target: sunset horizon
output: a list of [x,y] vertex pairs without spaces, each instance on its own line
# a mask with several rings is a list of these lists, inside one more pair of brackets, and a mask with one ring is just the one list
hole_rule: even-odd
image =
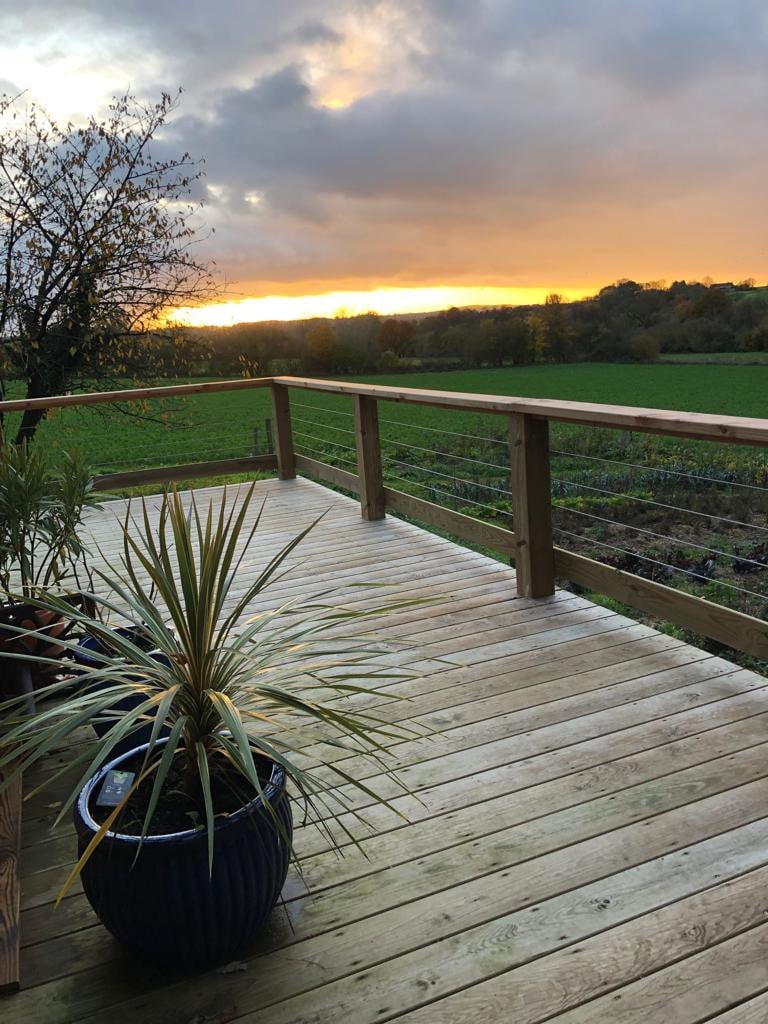
[[[602,289],[627,278],[619,278],[588,287],[515,287],[471,285],[449,285],[401,288],[385,287],[366,289],[322,291],[309,294],[275,294],[219,300],[172,310],[169,318],[182,325],[193,327],[222,327],[248,323],[298,321],[319,318],[341,318],[369,314],[404,317],[440,312],[452,308],[496,308],[543,305],[549,295],[558,295],[566,302],[581,301],[597,295]],[[700,277],[643,280],[637,283],[666,287],[675,279],[693,283],[714,281],[710,274]],[[722,282],[737,283],[739,279],[722,275]]]
[[[598,0],[589,0],[584,9],[486,0],[476,10],[431,2],[301,3],[276,11],[255,3],[211,20],[204,1],[161,4],[148,20],[121,4],[87,5],[72,0],[72,18],[38,33],[29,19],[11,11],[0,14],[3,35],[0,92],[45,107],[59,123],[83,124],[129,87],[144,101],[184,88],[170,120],[151,146],[159,157],[187,151],[203,175],[193,183],[199,258],[213,262],[222,295],[189,319],[229,323],[244,319],[296,319],[348,308],[392,313],[429,312],[441,306],[490,303],[517,304],[551,292],[583,296],[625,276],[639,281],[768,278],[768,250],[757,212],[763,205],[765,149],[762,33],[766,18],[755,3],[739,0],[740,16],[710,3],[696,9],[644,0],[616,16]],[[31,9],[47,10],[46,0],[31,0]]]
[[559,294],[567,301],[579,300],[596,293],[602,285],[594,288],[527,287],[480,286],[436,286],[401,288],[384,287],[361,290],[337,290],[301,295],[284,295],[276,294],[210,302],[193,307],[180,307],[172,311],[172,320],[193,327],[233,326],[237,324],[270,321],[292,321],[319,318],[355,316],[371,313],[381,316],[404,316],[438,312],[450,308],[476,308],[511,307],[543,304],[548,294]]

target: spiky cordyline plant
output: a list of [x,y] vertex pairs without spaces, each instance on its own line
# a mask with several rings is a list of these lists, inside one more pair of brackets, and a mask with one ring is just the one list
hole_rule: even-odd
[[[392,680],[409,676],[375,663],[381,648],[368,636],[343,632],[344,625],[417,602],[406,600],[361,610],[334,603],[329,590],[306,601],[259,609],[258,598],[269,584],[286,575],[285,560],[320,521],[316,520],[286,544],[239,594],[236,587],[246,558],[253,559],[263,502],[250,526],[245,522],[253,497],[253,485],[241,500],[229,504],[226,489],[217,512],[211,503],[203,515],[192,496],[187,509],[176,491],[164,494],[156,527],[143,500],[138,518],[128,510],[123,526],[121,564],[96,571],[106,594],[93,594],[98,616],[67,609],[80,626],[100,641],[111,653],[94,654],[99,667],[81,671],[73,693],[71,679],[55,682],[38,691],[38,697],[56,697],[33,715],[24,715],[18,698],[0,704],[0,774],[6,773],[5,784],[51,752],[77,728],[96,722],[110,726],[100,739],[73,748],[69,765],[48,777],[40,789],[77,765],[84,769],[59,812],[56,823],[68,812],[85,782],[108,761],[115,747],[154,718],[148,747],[131,790],[104,822],[68,879],[63,894],[103,837],[117,823],[132,793],[142,782],[152,786],[140,834],[147,836],[172,767],[181,769],[187,790],[197,794],[204,813],[210,867],[214,851],[214,801],[211,778],[222,771],[263,797],[265,792],[253,757],[263,756],[282,766],[331,844],[338,844],[325,817],[333,818],[339,805],[331,800],[326,769],[341,783],[350,783],[376,800],[379,796],[333,760],[320,764],[321,772],[302,766],[300,751],[311,739],[373,757],[383,772],[392,774],[383,756],[387,739],[404,736],[371,713],[350,710],[344,699],[355,693],[371,693],[371,679]],[[142,638],[114,630],[99,613],[108,613],[137,628]],[[109,709],[130,695],[142,698],[134,709],[117,714]],[[41,658],[50,668],[72,671],[72,662]],[[59,598],[39,599],[42,607],[59,610]],[[167,744],[157,744],[163,731],[170,733]],[[354,835],[340,822],[343,833],[354,842]],[[318,689],[330,696],[316,700]]]

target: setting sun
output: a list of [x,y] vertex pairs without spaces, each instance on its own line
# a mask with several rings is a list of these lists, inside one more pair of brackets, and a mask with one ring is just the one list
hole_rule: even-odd
[[576,299],[592,293],[597,289],[509,288],[492,286],[460,287],[440,286],[436,287],[393,288],[353,291],[334,291],[320,294],[296,296],[275,295],[216,303],[198,307],[181,307],[173,311],[173,318],[191,326],[227,326],[239,323],[272,320],[297,320],[315,317],[331,317],[339,314],[356,315],[371,312],[388,315],[436,311],[453,306],[489,306],[522,305],[542,303],[549,292],[557,291],[568,299]]

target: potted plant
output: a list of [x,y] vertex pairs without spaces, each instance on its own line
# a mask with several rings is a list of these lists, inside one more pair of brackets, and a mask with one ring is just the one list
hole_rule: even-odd
[[[13,445],[3,441],[0,445],[0,652],[17,649],[52,654],[62,651],[59,642],[71,626],[70,609],[83,601],[83,591],[88,589],[89,578],[85,548],[80,537],[84,511],[96,503],[90,470],[79,455],[64,452],[56,465],[42,446]],[[32,688],[31,663],[16,662],[6,674],[6,687],[29,694]],[[67,608],[57,611],[35,605],[34,599],[47,591],[66,598]],[[18,633],[18,626],[30,630],[26,635]]]
[[[280,896],[292,851],[292,820],[288,786],[334,845],[336,832],[327,822],[336,806],[329,792],[328,773],[375,796],[330,759],[313,770],[299,751],[310,740],[369,754],[388,770],[382,757],[385,739],[399,734],[377,717],[349,707],[349,695],[370,691],[371,680],[403,678],[375,662],[381,646],[360,631],[348,636],[346,625],[412,602],[403,601],[362,611],[335,604],[331,592],[269,608],[258,600],[268,585],[285,574],[284,562],[315,524],[301,531],[246,585],[241,584],[244,562],[255,557],[260,510],[248,526],[254,488],[233,504],[225,492],[219,508],[202,513],[192,497],[187,506],[176,491],[164,496],[157,525],[143,504],[139,517],[125,516],[120,564],[97,572],[106,596],[93,596],[97,605],[121,617],[123,625],[140,625],[153,638],[154,654],[86,611],[74,612],[79,625],[104,641],[98,668],[82,666],[75,691],[62,695],[58,681],[45,688],[48,696],[61,698],[44,713],[21,717],[18,699],[0,705],[0,724],[6,740],[0,763],[13,776],[37,761],[77,727],[99,721],[110,726],[90,745],[73,749],[72,764],[82,771],[58,818],[74,806],[80,858],[64,888],[80,873],[87,898],[102,921],[125,947],[156,962],[175,967],[198,967],[229,961],[255,935]],[[115,758],[115,748],[150,723],[149,742]],[[128,694],[141,701],[118,715],[112,709]],[[39,606],[55,612],[63,607],[57,598],[45,598]]]

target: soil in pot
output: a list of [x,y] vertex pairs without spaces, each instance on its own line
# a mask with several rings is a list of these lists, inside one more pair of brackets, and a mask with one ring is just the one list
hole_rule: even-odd
[[[115,831],[107,834],[83,869],[82,885],[96,914],[125,948],[157,964],[176,969],[197,969],[233,960],[257,934],[279,898],[289,865],[292,822],[284,771],[275,764],[257,762],[272,809],[271,813],[257,795],[243,804],[243,783],[218,773],[214,791],[216,814],[213,869],[209,875],[205,815],[199,800],[179,775],[165,788],[151,836],[146,837],[137,856],[142,821],[150,784],[141,786]],[[99,808],[96,802],[106,774],[112,768],[135,771],[145,748],[141,748],[106,765],[82,790],[74,812],[81,854],[110,810]],[[170,827],[174,830],[160,834],[158,830]]]

